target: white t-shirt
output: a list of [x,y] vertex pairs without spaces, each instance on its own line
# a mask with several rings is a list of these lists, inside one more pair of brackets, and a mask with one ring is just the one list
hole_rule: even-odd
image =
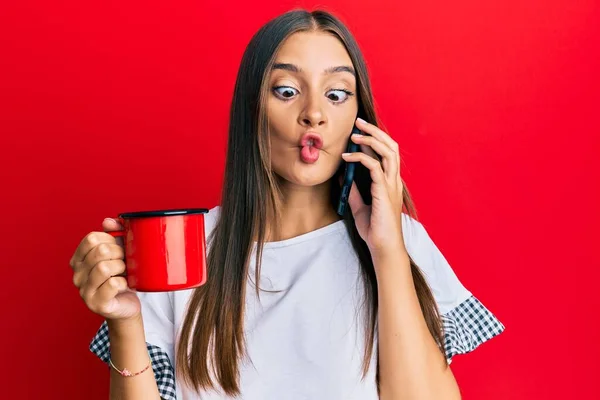
[[[250,276],[246,293],[246,308],[244,327],[248,357],[240,363],[241,400],[287,399],[378,400],[375,378],[375,350],[368,375],[362,380],[362,366],[364,350],[364,321],[361,314],[363,287],[359,263],[342,220],[321,228],[287,240],[266,243],[263,252],[260,287],[264,289],[257,298],[254,283],[254,257],[251,257]],[[454,354],[467,353],[505,328],[462,284],[419,222],[403,214],[403,235],[408,252],[425,275],[444,319],[447,358],[451,359]],[[163,293],[137,293],[142,302],[142,313],[147,343],[155,347],[151,355],[159,349],[166,353],[173,369],[178,361],[175,357],[178,333],[184,319],[186,307],[192,290]],[[154,365],[154,370],[164,399],[193,400],[220,400],[229,398],[217,391],[197,393],[184,385],[183,380],[176,379],[176,397],[172,397],[172,370],[166,379]],[[91,350],[106,360],[106,348],[100,349],[107,340],[100,331],[91,346]],[[217,221],[219,207],[214,207],[205,217],[207,238]]]

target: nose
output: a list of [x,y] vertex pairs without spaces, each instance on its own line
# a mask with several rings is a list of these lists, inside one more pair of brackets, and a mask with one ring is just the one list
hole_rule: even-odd
[[324,100],[324,96],[318,93],[314,93],[306,97],[304,107],[298,118],[298,122],[305,127],[315,127],[324,125],[327,121],[326,115],[323,109],[322,101]]

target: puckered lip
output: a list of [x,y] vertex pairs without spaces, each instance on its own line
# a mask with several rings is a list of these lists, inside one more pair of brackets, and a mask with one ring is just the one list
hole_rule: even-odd
[[323,140],[321,135],[317,132],[311,131],[306,131],[301,138],[300,142],[300,146],[302,147],[307,146],[312,142],[312,147],[314,147],[317,149],[321,149],[323,146]]

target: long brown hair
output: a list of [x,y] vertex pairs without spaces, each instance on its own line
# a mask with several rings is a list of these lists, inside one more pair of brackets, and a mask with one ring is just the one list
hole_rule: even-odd
[[[217,223],[208,239],[209,245],[208,261],[209,279],[205,285],[196,289],[190,299],[177,350],[177,371],[186,383],[198,391],[220,387],[228,396],[239,394],[239,361],[246,356],[243,330],[244,308],[251,253],[256,239],[256,282],[260,282],[260,264],[268,220],[279,216],[281,194],[276,176],[272,170],[265,102],[269,92],[268,77],[278,50],[284,40],[296,32],[318,30],[333,34],[345,45],[356,71],[359,117],[376,124],[377,118],[366,66],[361,52],[354,38],[342,22],[328,12],[295,10],[284,14],[266,24],[254,35],[246,49],[240,65],[231,106],[228,146],[220,212]],[[368,371],[375,340],[378,307],[377,282],[369,249],[358,233],[351,212],[347,212],[344,221],[361,266],[365,297],[363,303],[364,309],[365,349],[363,363],[363,376]],[[442,352],[443,340],[442,327],[434,298],[420,270],[411,259],[411,268],[416,290],[429,330]],[[340,190],[336,175],[332,178],[331,191],[332,208],[336,206]],[[414,217],[415,211],[409,193],[405,188],[403,195],[405,211]],[[256,284],[257,295],[260,290]]]

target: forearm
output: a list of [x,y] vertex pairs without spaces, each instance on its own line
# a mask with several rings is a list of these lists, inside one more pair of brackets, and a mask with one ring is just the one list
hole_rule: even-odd
[[[142,319],[140,317],[130,320],[111,320],[107,321],[109,333],[111,357],[113,364],[121,370],[125,368],[133,373],[143,370],[150,362],[146,344]],[[160,399],[159,393],[151,366],[145,372],[133,377],[124,377],[112,368],[110,378],[110,400],[142,400]]]
[[428,328],[419,304],[412,277],[408,255],[400,251],[396,255],[373,259],[377,271],[379,308],[378,317],[379,362],[380,380],[380,396],[382,400],[434,399],[438,400],[453,399],[460,399],[460,393],[453,375]]

